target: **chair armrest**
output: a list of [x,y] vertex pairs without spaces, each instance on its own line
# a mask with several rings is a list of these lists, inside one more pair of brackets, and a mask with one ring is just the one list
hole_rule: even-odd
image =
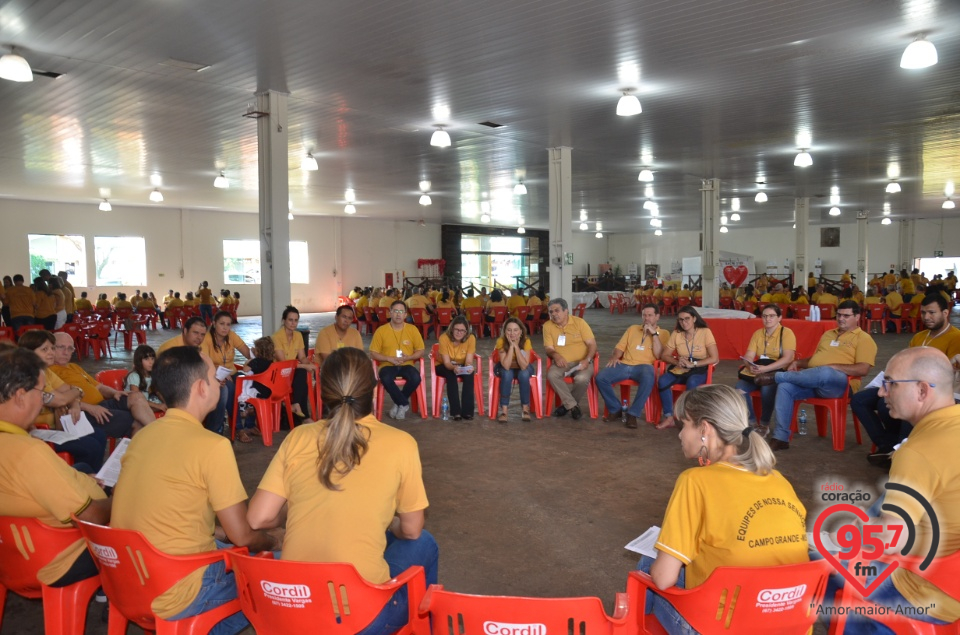
[[412,625],[423,619],[419,611],[419,607],[426,592],[425,569],[421,566],[417,565],[409,568],[398,576],[391,580],[391,584],[397,585],[406,584],[408,591],[408,624]]
[[[433,595],[436,590],[443,590],[443,586],[439,584],[434,584],[429,587],[423,597],[423,598],[418,607],[418,613],[421,619],[429,614]],[[410,606],[413,606],[413,602],[409,602]]]
[[617,593],[616,596],[613,614],[610,616],[611,620],[622,621],[626,619],[628,615],[630,606],[630,599],[628,593]]

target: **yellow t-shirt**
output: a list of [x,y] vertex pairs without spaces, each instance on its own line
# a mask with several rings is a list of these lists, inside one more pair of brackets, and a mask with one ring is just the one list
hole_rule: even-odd
[[226,345],[220,346],[215,345],[212,334],[209,332],[205,335],[200,347],[200,350],[211,358],[215,366],[220,366],[228,368],[232,374],[236,372],[235,365],[235,361],[236,349],[245,344],[241,338],[232,330],[228,333]]
[[[502,360],[505,358],[505,353],[506,343],[503,337],[499,337],[496,342],[494,349],[499,352],[499,359]],[[522,350],[528,354],[527,356],[528,362],[530,358],[529,354],[532,350],[532,343],[529,337],[525,339]],[[516,369],[520,368],[519,362],[515,359],[512,361],[511,368]]]
[[455,344],[447,334],[443,333],[439,338],[438,359],[434,360],[436,366],[443,363],[442,355],[447,355],[452,363],[463,365],[473,365],[475,362],[474,356],[476,351],[476,339],[473,334],[469,334],[463,342]]
[[119,310],[126,309],[133,309],[133,305],[129,301],[125,300],[122,300],[115,303],[114,308]]
[[[588,348],[586,342],[595,339],[594,333],[585,320],[570,314],[566,325],[561,327],[550,320],[543,325],[543,341],[545,348],[553,348],[569,363],[579,363],[586,358]],[[560,344],[560,337],[564,337],[564,343]]]
[[337,349],[347,347],[356,348],[362,350],[364,348],[361,336],[358,330],[351,327],[347,329],[347,333],[341,338],[336,329],[336,325],[332,324],[320,330],[317,336],[315,347],[315,354],[319,357],[320,355],[327,356]]
[[[767,337],[765,329],[758,329],[752,336],[747,349],[747,356],[752,351],[755,355],[755,360],[765,359],[778,360],[782,357],[782,352],[791,351],[796,351],[797,345],[795,333],[789,328],[780,325],[776,328],[771,336]],[[748,366],[742,369],[741,373],[753,376]]]
[[35,312],[35,317],[39,319],[46,318],[56,313],[56,309],[57,297],[52,292],[49,294],[41,292],[36,294],[36,300],[37,304]]
[[900,307],[903,303],[903,299],[900,293],[894,291],[888,293],[884,300],[891,314],[898,316],[900,315]]
[[92,310],[93,306],[88,298],[80,298],[75,300],[75,310]]
[[195,296],[198,304],[209,305],[215,305],[216,301],[211,290],[208,288],[200,288]]
[[60,378],[63,382],[81,389],[84,393],[80,401],[92,405],[98,405],[105,399],[98,389],[99,384],[94,377],[77,364],[70,363],[66,365],[54,365],[50,366],[50,370]]
[[429,300],[422,295],[418,294],[410,296],[406,301],[406,304],[409,309],[418,308],[426,309],[430,304]]
[[[29,436],[21,427],[0,420],[0,515],[29,518],[34,518],[51,527],[62,528],[71,527],[71,514],[81,514],[92,501],[105,499],[106,495],[91,477],[76,471],[54,453],[47,443]],[[41,583],[49,584],[61,578],[86,548],[83,538],[78,540],[60,553],[37,573]]]
[[913,281],[909,278],[904,278],[900,282],[902,293],[907,294],[912,294],[916,292],[916,287]]
[[166,302],[166,309],[184,307],[184,301],[180,298],[175,297],[170,299],[170,300]]
[[453,300],[443,301],[441,300],[436,303],[438,309],[444,308],[445,309],[456,309],[456,306]]
[[864,306],[868,306],[874,304],[882,303],[883,299],[879,297],[875,296],[866,296],[864,299]]
[[112,307],[111,303],[107,300],[98,300],[96,303],[96,309],[111,309]]
[[359,317],[363,315],[363,309],[370,304],[370,300],[369,296],[362,296],[355,302],[355,308],[357,316]]
[[[405,323],[400,330],[394,329],[391,323],[380,326],[375,332],[370,347],[371,352],[375,351],[386,356],[395,357],[397,350],[401,350],[406,357],[416,352],[424,349],[424,343],[419,330],[411,324]],[[382,366],[391,366],[396,365],[389,362],[378,362]],[[401,365],[414,365],[417,361],[409,360]]]
[[491,317],[495,315],[494,308],[497,307],[507,307],[506,301],[493,302],[495,301],[487,301],[485,307],[485,313]]
[[841,275],[841,282],[852,283],[852,278],[850,274],[845,273]]
[[65,310],[69,314],[75,313],[75,308],[76,296],[74,288],[69,282],[64,281],[62,284],[63,285],[61,290],[64,296]]
[[913,347],[928,346],[942,351],[948,358],[952,359],[956,354],[960,354],[960,329],[953,326],[948,326],[947,331],[934,333],[929,330],[919,332],[913,336],[909,343],[909,347]]
[[360,293],[354,290],[351,290],[348,295],[348,299],[356,301],[361,295]]
[[797,299],[797,300],[791,302],[794,304],[808,305],[809,303],[807,297],[803,295],[799,295]]
[[[833,329],[827,332],[822,336],[815,353],[808,362],[808,367],[817,367],[832,364],[844,364],[867,363],[874,367],[877,351],[877,345],[871,336],[858,327],[850,331],[840,334],[839,329]],[[858,378],[851,381],[851,387],[855,393],[859,388],[861,380]]]
[[395,300],[394,298],[387,296],[383,296],[379,301],[378,307],[389,308]]
[[379,584],[390,579],[389,567],[384,559],[386,532],[395,514],[420,511],[428,506],[416,440],[407,433],[377,421],[372,415],[356,422],[364,428],[368,446],[359,464],[345,476],[334,475],[333,482],[342,488],[338,491],[330,491],[318,479],[319,444],[326,433],[326,425],[323,421],[299,426],[286,437],[269,465],[258,487],[288,500],[288,511],[282,557],[288,560],[311,562],[350,562],[367,581]]
[[[716,342],[711,330],[707,328],[697,328],[692,339],[688,343],[687,338],[683,332],[673,331],[666,344],[668,355],[676,351],[677,355],[692,360],[700,360],[709,357],[708,346],[716,346]],[[676,366],[669,371],[676,375],[688,373],[689,370]]]
[[658,300],[662,298],[665,292],[661,289],[657,288],[657,289],[653,290],[652,295],[655,300]]
[[762,476],[724,462],[688,469],[679,476],[668,504],[655,548],[678,559],[686,565],[686,589],[701,585],[718,566],[761,567],[809,562],[809,549],[806,530],[806,511],[789,482],[776,470]]
[[[631,366],[643,364],[652,365],[656,360],[653,347],[653,337],[644,332],[644,325],[631,325],[624,333],[619,342],[615,345],[615,349],[624,352],[620,362]],[[659,328],[657,336],[660,340],[665,347],[670,337],[670,331]]]
[[689,290],[685,289],[681,289],[681,290],[677,292],[677,297],[678,299],[683,298],[691,298],[691,293]]
[[144,298],[136,305],[137,311],[141,312],[149,310],[155,310],[155,306],[153,302],[148,298]]
[[[922,293],[916,293],[911,299],[911,304],[922,304],[923,300],[925,299],[925,295]],[[879,301],[879,298],[875,298],[876,301]]]
[[[229,439],[204,429],[203,424],[183,410],[172,408],[160,419],[145,427],[133,437],[122,460],[120,476],[113,495],[111,526],[140,531],[155,548],[170,555],[184,555],[216,550],[214,538],[215,513],[245,501],[247,497]],[[200,567],[153,601],[152,608],[159,617],[169,618],[181,612],[198,596],[205,567]]]
[[139,307],[140,303],[143,301],[143,297],[138,295],[133,295],[135,296],[131,297],[129,301],[134,308]]
[[889,273],[884,275],[883,280],[885,286],[895,285],[898,282],[899,278],[895,273]]
[[526,302],[524,298],[521,294],[517,293],[517,294],[511,296],[507,301],[506,305],[511,315],[516,315],[516,310],[517,308],[526,306]]
[[182,334],[172,338],[161,344],[157,351],[158,356],[167,350],[172,349],[170,348],[180,347],[185,345]]
[[465,309],[469,308],[482,307],[482,303],[480,299],[476,297],[470,298],[464,298],[461,302],[461,308],[465,310]]
[[816,297],[816,304],[831,304],[837,306],[840,300],[834,295],[828,292],[825,292]]
[[[932,412],[916,423],[908,438],[894,454],[889,481],[913,488],[920,496],[931,504],[937,517],[940,532],[937,556],[948,556],[960,549],[960,463],[956,459],[960,446],[960,437],[957,433],[957,423],[960,419],[960,406],[955,405]],[[929,614],[939,619],[950,622],[960,619],[960,601],[946,595],[931,583],[909,571],[899,568],[891,574],[891,580],[899,592],[914,606],[930,607]],[[895,490],[887,490],[885,503],[896,506],[905,511],[915,526],[917,539],[911,555],[925,555],[930,549],[931,521],[925,510],[914,496]]]
[[274,343],[276,352],[281,354],[283,361],[297,360],[300,351],[306,352],[302,333],[298,331],[294,331],[290,339],[287,337],[285,328],[281,327],[271,337]]

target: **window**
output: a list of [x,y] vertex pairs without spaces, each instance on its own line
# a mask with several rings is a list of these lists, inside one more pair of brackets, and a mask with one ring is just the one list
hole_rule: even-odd
[[146,284],[146,260],[145,241],[143,237],[94,237],[95,255],[96,286],[142,286]]
[[87,278],[85,246],[84,236],[66,235],[31,235],[28,238],[30,262],[29,275],[30,280],[39,276],[39,270],[46,269],[55,275],[60,271],[66,271],[69,275],[69,280],[74,286],[83,287],[87,286]]
[[[259,240],[223,240],[224,262],[224,283],[229,285],[246,284],[261,284],[260,249]],[[290,241],[290,283],[304,284],[309,283],[309,271],[308,244],[304,241]]]
[[527,237],[464,234],[461,238],[461,278],[464,285],[472,283],[477,286],[492,287],[495,283],[512,288],[516,286],[520,280],[530,276],[530,243]]

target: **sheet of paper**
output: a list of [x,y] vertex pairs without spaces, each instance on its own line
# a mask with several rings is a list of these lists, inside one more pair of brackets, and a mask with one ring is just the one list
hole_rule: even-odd
[[883,381],[885,377],[884,371],[880,371],[878,375],[868,384],[860,390],[867,388],[880,388]]
[[579,371],[579,367],[580,361],[569,363],[569,368],[564,374],[565,377],[569,377],[573,375]]
[[107,487],[111,487],[115,486],[118,480],[121,468],[121,460],[129,445],[130,439],[124,438],[119,441],[116,447],[95,477],[102,481]]
[[628,550],[654,558],[657,558],[657,552],[654,547],[660,532],[660,526],[651,526],[642,534],[633,540],[624,547]]
[[216,377],[217,381],[223,381],[231,376],[231,370],[223,366],[218,366],[216,373]]
[[64,431],[76,438],[86,436],[94,433],[93,426],[87,418],[86,413],[82,412],[79,419],[75,424],[70,414],[63,415],[60,420],[61,426]]
[[62,444],[76,439],[77,438],[64,431],[41,429],[35,429],[30,431],[30,436],[40,439],[46,442],[57,444]]

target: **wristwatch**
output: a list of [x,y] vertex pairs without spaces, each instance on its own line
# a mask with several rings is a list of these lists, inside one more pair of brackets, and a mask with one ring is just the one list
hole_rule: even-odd
[[76,388],[79,394],[79,398],[82,399],[84,395],[84,391],[80,387],[74,386],[74,388]]
[[695,359],[693,363],[694,367],[697,367],[698,365],[698,361],[696,360]]

